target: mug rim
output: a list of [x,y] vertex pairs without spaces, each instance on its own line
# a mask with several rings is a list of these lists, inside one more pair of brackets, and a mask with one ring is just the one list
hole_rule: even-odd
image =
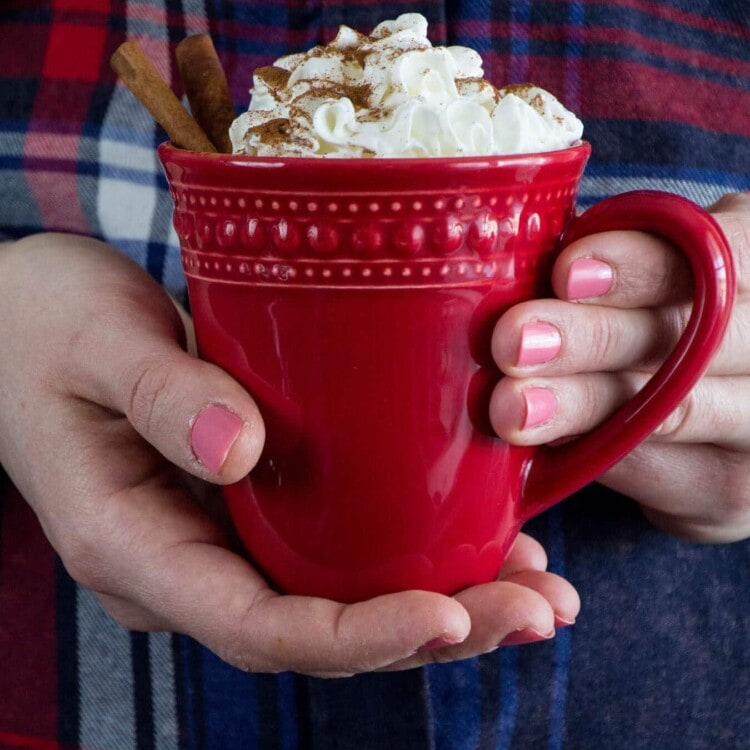
[[358,157],[300,157],[254,156],[242,154],[209,153],[192,151],[176,146],[170,141],[163,142],[156,148],[160,159],[186,166],[203,166],[236,167],[266,170],[283,169],[287,171],[315,168],[319,172],[344,172],[361,169],[363,164],[376,171],[409,170],[420,164],[421,170],[427,165],[432,169],[482,169],[504,167],[509,168],[533,165],[539,167],[551,164],[562,164],[588,158],[592,149],[590,142],[582,139],[568,148],[515,154],[450,157],[377,157],[365,159]]

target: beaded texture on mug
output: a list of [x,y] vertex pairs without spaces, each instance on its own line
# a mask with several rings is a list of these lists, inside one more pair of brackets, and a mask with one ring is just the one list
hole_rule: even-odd
[[510,188],[456,195],[427,192],[390,193],[385,197],[310,192],[280,195],[274,191],[241,192],[229,189],[193,188],[173,179],[174,225],[183,249],[184,273],[205,278],[238,282],[324,286],[416,286],[489,280],[499,281],[537,274],[539,263],[546,263],[575,204],[575,183],[523,192]]

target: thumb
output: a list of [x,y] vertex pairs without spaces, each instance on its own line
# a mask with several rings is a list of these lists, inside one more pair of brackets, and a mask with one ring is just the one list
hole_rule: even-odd
[[159,351],[144,349],[120,378],[116,408],[124,413],[134,428],[168,460],[195,475],[220,484],[235,482],[248,473],[258,461],[265,438],[263,420],[254,401],[244,389],[226,373],[215,365],[196,359],[178,348],[165,346]]
[[258,461],[265,439],[264,423],[255,402],[243,387],[219,367],[196,358],[181,348],[186,332],[175,307],[160,289],[155,292],[163,298],[157,301],[152,297],[147,310],[140,310],[138,315],[111,315],[96,336],[87,337],[96,340],[96,352],[88,353],[89,370],[84,382],[79,381],[83,397],[123,414],[139,434],[171,462],[192,474],[215,483],[225,484],[237,481],[247,474]]

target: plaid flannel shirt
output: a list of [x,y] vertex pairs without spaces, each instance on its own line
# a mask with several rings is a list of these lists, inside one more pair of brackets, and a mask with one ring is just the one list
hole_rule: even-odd
[[[0,749],[185,750],[336,748],[595,750],[750,748],[750,543],[701,548],[675,540],[649,526],[630,502],[593,485],[530,524],[530,530],[548,549],[551,569],[569,577],[582,593],[584,608],[578,623],[547,643],[502,649],[483,657],[399,674],[376,674],[329,682],[293,675],[253,675],[234,670],[185,636],[126,632],[107,618],[92,595],[69,579],[23,500],[0,473]],[[532,81],[549,89],[582,118],[595,151],[580,192],[581,205],[637,186],[670,190],[707,205],[726,192],[750,189],[750,3],[746,0],[456,0],[445,3],[205,0],[3,0],[0,10],[0,238],[15,238],[46,229],[99,236],[133,258],[174,294],[185,293],[168,193],[153,150],[165,136],[109,70],[108,57],[126,38],[136,38],[176,88],[172,47],[188,33],[210,32],[223,59],[237,108],[247,104],[252,69],[283,54],[329,40],[341,22],[366,30],[407,10],[426,14],[434,42],[470,45],[482,53],[488,78],[499,84]]]

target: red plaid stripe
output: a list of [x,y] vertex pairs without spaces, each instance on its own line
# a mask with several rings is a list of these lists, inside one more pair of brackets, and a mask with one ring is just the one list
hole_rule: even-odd
[[57,704],[57,670],[55,556],[41,530],[35,515],[13,487],[0,485],[2,545],[0,549],[0,685],[0,715],[2,719],[0,741],[9,747],[44,747],[44,742],[55,742],[58,727]]

